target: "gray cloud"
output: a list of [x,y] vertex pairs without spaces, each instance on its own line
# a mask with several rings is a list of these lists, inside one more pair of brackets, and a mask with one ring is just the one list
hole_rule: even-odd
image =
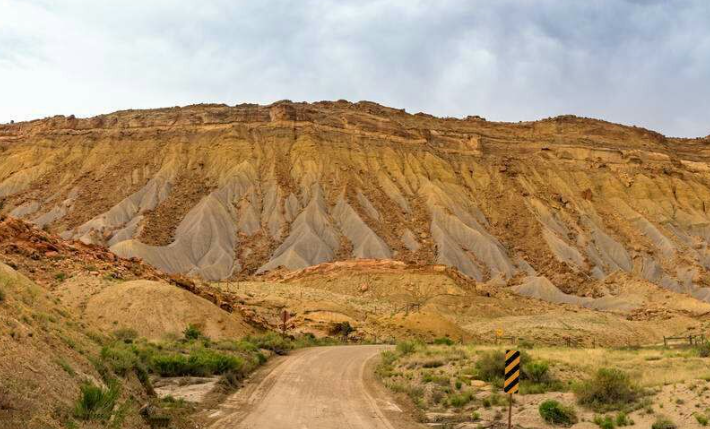
[[314,101],[325,99],[373,100],[390,106],[448,116],[481,115],[493,120],[519,121],[570,113],[648,127],[673,136],[705,136],[710,131],[710,2],[703,0],[650,1],[490,0],[345,0],[178,1],[174,0],[103,2],[68,0],[61,2],[0,0],[0,122],[61,114],[91,115],[127,108],[144,108],[207,102],[250,102],[267,103],[282,99]]

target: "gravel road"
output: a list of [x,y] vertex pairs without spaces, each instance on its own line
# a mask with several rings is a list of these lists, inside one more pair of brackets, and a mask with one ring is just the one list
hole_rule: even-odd
[[213,420],[210,429],[405,429],[422,428],[392,401],[387,391],[376,383],[372,374],[375,359],[386,346],[336,346],[301,350],[268,366],[254,377],[250,383],[227,400],[220,409],[210,416]]

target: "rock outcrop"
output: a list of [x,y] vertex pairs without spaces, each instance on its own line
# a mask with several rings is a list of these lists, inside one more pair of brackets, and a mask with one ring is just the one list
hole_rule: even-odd
[[[449,265],[479,282],[496,281],[520,286],[518,292],[531,296],[541,294],[556,301],[577,302],[576,291],[619,271],[707,301],[710,296],[710,206],[710,140],[674,139],[643,129],[570,116],[520,123],[492,123],[479,118],[443,119],[421,114],[414,115],[368,102],[281,103],[269,105],[205,105],[141,111],[124,111],[87,119],[54,118],[0,126],[0,195],[3,213],[26,219],[66,238],[107,246],[123,258],[137,257],[169,273],[181,273],[216,280],[285,268],[291,270],[344,259],[397,259],[408,263]],[[522,282],[525,277],[546,279]]]

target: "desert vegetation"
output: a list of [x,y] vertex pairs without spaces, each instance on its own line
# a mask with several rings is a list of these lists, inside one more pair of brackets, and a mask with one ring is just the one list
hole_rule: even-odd
[[[655,347],[640,349],[582,349],[551,347],[537,347],[521,351],[521,393],[514,397],[514,413],[525,427],[570,427],[586,421],[604,429],[610,429],[630,426],[661,428],[707,426],[707,413],[710,409],[710,363],[704,354],[705,344],[690,348],[670,349]],[[411,404],[424,422],[464,427],[500,420],[507,411],[508,397],[502,391],[504,367],[504,349],[485,345],[454,345],[442,339],[428,343],[413,341],[400,342],[393,350],[383,352],[377,373],[384,384],[404,402]]]
[[189,415],[197,410],[197,405],[169,395],[158,395],[153,384],[158,380],[179,377],[196,377],[216,380],[213,391],[217,401],[232,391],[253,371],[267,361],[268,357],[277,354],[285,354],[296,348],[335,343],[331,340],[319,340],[312,336],[289,338],[273,333],[254,335],[239,339],[214,341],[203,334],[198,326],[188,325],[181,336],[158,341],[150,341],[140,337],[131,329],[118,329],[111,336],[96,338],[102,345],[100,352],[91,361],[101,377],[100,382],[88,380],[84,381],[72,412],[66,422],[70,427],[81,422],[93,422],[99,425],[115,422],[120,426],[125,418],[126,410],[131,406],[135,411],[136,405],[124,394],[123,387],[137,380],[150,403],[141,410],[142,417],[151,425],[172,424],[180,427],[189,424]]

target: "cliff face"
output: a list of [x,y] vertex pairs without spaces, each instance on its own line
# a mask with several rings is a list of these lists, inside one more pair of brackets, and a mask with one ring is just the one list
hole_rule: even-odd
[[310,104],[281,102],[270,105],[206,105],[142,111],[126,111],[85,119],[58,117],[0,127],[0,198],[5,199],[1,212],[26,219],[66,237],[108,246],[120,256],[140,258],[168,272],[198,275],[214,281],[278,268],[297,269],[329,261],[355,258],[396,259],[412,263],[448,265],[479,281],[545,277],[564,293],[595,294],[592,285],[616,270],[710,301],[710,249],[710,139],[671,139],[650,131],[577,117],[563,117],[528,123],[491,123],[475,116],[462,120],[411,114],[365,102],[354,104],[342,101]]

